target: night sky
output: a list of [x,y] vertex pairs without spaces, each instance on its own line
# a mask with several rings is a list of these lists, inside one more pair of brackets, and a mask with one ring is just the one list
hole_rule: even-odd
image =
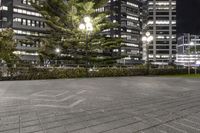
[[177,0],[177,30],[178,34],[183,33],[187,33],[200,34],[200,0]]

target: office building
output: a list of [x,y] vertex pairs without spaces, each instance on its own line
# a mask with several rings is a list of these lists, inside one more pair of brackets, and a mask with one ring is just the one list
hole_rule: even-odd
[[131,64],[141,64],[142,62],[142,47],[141,38],[142,24],[143,12],[142,14],[143,9],[143,5],[144,1],[138,0],[110,0],[107,5],[106,7],[97,10],[100,11],[111,11],[111,13],[109,16],[110,20],[114,23],[118,23],[120,25],[117,27],[103,32],[108,36],[115,37],[120,37],[123,39],[122,46],[120,49],[115,49],[114,52],[119,52],[123,55],[128,55],[125,58],[120,60],[119,63],[128,65]]
[[151,63],[152,61],[152,64],[161,65],[167,65],[173,63],[174,63],[176,55],[177,50],[176,31],[176,0],[148,0],[148,9],[149,15],[148,20],[147,27],[151,34],[153,35],[154,39],[149,46],[149,57]]
[[[37,51],[40,44],[40,42],[36,41],[33,43],[27,42],[27,38],[33,37],[32,38],[40,36],[44,36],[46,33],[48,28],[47,28],[41,15],[36,11],[34,9],[31,5],[30,0],[0,0],[0,29],[8,28],[12,28],[14,31],[15,35],[14,39],[16,40],[17,44],[15,54],[18,54],[22,60],[27,61],[34,63],[38,60],[38,55]],[[35,2],[39,4],[39,0],[35,0]]]
[[179,66],[197,66],[195,65],[199,66],[200,64],[200,35],[193,35],[188,33],[186,34],[186,33],[184,34],[179,37],[178,38],[178,52],[176,56],[176,64]]

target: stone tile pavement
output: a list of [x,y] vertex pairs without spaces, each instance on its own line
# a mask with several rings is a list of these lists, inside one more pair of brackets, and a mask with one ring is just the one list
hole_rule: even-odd
[[103,78],[81,79],[55,80],[27,81],[10,81],[0,82],[0,133],[200,133],[200,79],[194,79],[173,78],[157,77],[126,77],[124,78]]

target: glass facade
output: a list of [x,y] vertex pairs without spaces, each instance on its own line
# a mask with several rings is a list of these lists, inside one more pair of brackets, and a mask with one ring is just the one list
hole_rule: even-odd
[[200,35],[197,35],[187,34],[186,33],[178,37],[177,41],[178,43],[178,52],[176,56],[176,64],[182,66],[193,66],[197,65],[199,66],[200,64],[197,64],[197,62],[200,62]]
[[120,25],[116,28],[114,28],[103,32],[108,36],[116,37],[120,37],[123,39],[122,46],[120,49],[115,49],[114,52],[119,52],[123,55],[127,55],[127,57],[119,61],[120,63],[127,64],[138,64],[142,63],[141,61],[142,57],[141,48],[141,33],[140,35],[142,28],[142,15],[141,13],[143,5],[141,1],[137,0],[110,0],[106,7],[103,9],[98,9],[98,11],[112,11],[112,13],[108,16],[113,23],[117,23]]
[[149,57],[151,62],[155,64],[161,64],[166,63],[164,64],[174,63],[177,50],[176,31],[176,0],[149,0],[148,3],[148,10],[149,14],[148,21],[147,26],[148,24],[148,30],[150,31],[154,38],[153,42],[149,45]]

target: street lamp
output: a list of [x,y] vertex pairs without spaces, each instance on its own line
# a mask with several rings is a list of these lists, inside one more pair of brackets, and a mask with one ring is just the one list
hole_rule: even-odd
[[91,20],[92,19],[88,16],[87,16],[83,18],[84,21],[79,25],[79,29],[83,31],[87,31],[85,32],[88,33],[88,34],[93,31],[93,26]]
[[[194,51],[195,55],[194,53],[195,57],[195,74],[197,74],[197,65],[196,67],[197,63],[197,50],[196,43],[192,42],[190,42],[189,47],[189,51],[190,53],[188,54],[192,55],[191,54],[190,46],[194,46],[194,50],[195,49]],[[189,68],[190,70],[190,65]],[[191,57],[192,56],[190,56],[190,57]]]
[[150,68],[149,63],[149,45],[151,42],[151,40],[152,42],[154,38],[152,37],[154,36],[151,36],[150,32],[146,32],[146,34],[142,37],[142,41],[145,45],[146,51],[146,58],[147,70],[147,74],[149,74],[149,68],[150,70],[149,66]]
[[90,16],[86,16],[83,18],[83,22],[79,25],[79,29],[84,32],[86,33],[86,69],[88,73],[89,62],[88,60],[89,56],[88,58],[88,53],[89,45],[88,47],[89,41],[88,43],[90,34],[93,30],[93,26],[92,21]]
[[[59,55],[61,51],[60,48],[56,48],[55,51],[57,55]],[[58,64],[58,60],[57,58],[55,63],[56,63],[57,66]]]
[[55,51],[58,55],[59,54],[61,50],[58,48],[56,48]]

